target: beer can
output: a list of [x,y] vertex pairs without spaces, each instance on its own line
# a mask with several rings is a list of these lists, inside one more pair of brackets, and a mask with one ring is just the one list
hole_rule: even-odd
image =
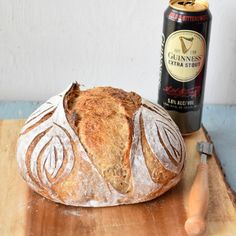
[[211,22],[212,17],[209,9],[208,2],[203,0],[178,0],[172,0],[164,14],[164,22],[162,40],[161,60],[159,92],[158,99],[158,103],[164,107],[169,113],[178,126],[182,134],[185,135],[190,134],[200,129],[201,123],[204,94],[205,79],[206,75],[208,50],[209,45]]

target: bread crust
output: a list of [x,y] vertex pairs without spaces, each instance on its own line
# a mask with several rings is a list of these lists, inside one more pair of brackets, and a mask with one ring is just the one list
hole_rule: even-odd
[[143,99],[135,93],[109,87],[102,87],[81,91],[78,84],[74,83],[61,94],[52,98],[44,104],[30,116],[22,130],[18,141],[17,158],[20,171],[22,176],[34,190],[48,199],[68,205],[81,206],[109,206],[141,202],[153,199],[168,190],[179,182],[183,169],[186,152],[183,140],[178,128],[164,109]]

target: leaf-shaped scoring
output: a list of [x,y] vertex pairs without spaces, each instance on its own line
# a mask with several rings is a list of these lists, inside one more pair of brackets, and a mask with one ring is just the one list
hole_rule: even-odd
[[182,169],[185,155],[185,148],[184,144],[183,139],[176,125],[165,110],[161,107],[153,104],[143,99],[143,105],[141,109],[141,117],[143,121],[144,126],[145,136],[150,147],[152,151],[161,163],[166,169],[170,171],[178,174]]
[[32,177],[39,183],[41,183],[41,187],[45,186],[49,187],[57,182],[72,170],[74,159],[73,146],[72,148],[71,138],[67,131],[66,131],[61,127],[55,123],[49,129],[47,133],[37,142],[33,141],[30,145],[35,146],[32,153],[30,149],[27,156],[30,156],[30,172],[32,173]]
[[74,152],[73,148],[75,137],[75,135],[65,116],[63,104],[64,95],[68,88],[65,92],[57,96],[53,97],[36,110],[27,120],[20,134],[18,142],[17,157],[20,168],[26,180],[30,183],[32,187],[41,191],[47,190],[46,192],[55,199],[57,199],[56,193],[53,192],[52,186],[70,173],[74,164]]

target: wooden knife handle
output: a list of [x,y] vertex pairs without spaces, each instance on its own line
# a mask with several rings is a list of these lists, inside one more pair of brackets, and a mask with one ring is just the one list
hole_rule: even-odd
[[190,190],[188,206],[188,218],[186,222],[185,223],[185,229],[188,234],[189,235],[193,236],[202,235],[206,230],[206,216],[208,209],[209,196],[208,175],[208,167],[206,163],[200,163],[198,166],[196,174],[191,190]]

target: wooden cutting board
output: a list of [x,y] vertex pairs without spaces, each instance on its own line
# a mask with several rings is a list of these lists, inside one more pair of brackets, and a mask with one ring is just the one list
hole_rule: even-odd
[[[102,208],[92,208],[70,207],[51,202],[33,192],[21,178],[18,173],[15,152],[16,142],[19,131],[23,124],[23,120],[0,121],[0,236],[16,236],[29,235],[36,236],[41,235],[45,236],[98,235],[109,235],[113,236],[120,235],[125,236],[152,235],[171,236],[186,235],[183,226],[186,219],[187,199],[188,193],[195,174],[196,167],[199,161],[199,155],[196,151],[195,145],[199,141],[209,139],[204,129],[193,135],[185,138],[185,142],[187,147],[187,157],[185,170],[183,179],[176,187],[157,199],[144,203],[139,204]],[[235,197],[225,181],[221,168],[215,154],[209,160],[210,202],[208,216],[208,227],[206,235],[225,235],[230,236],[236,235],[236,220]]]

